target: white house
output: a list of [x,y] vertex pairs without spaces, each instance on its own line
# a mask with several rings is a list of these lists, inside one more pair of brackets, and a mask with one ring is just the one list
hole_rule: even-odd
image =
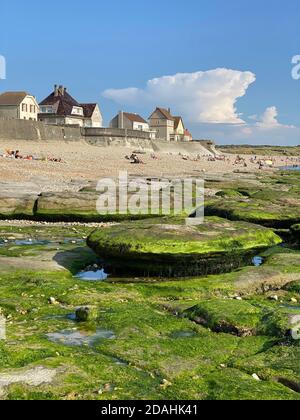
[[0,118],[11,119],[15,119],[30,120],[37,121],[38,118],[39,106],[34,96],[29,94],[26,92],[6,92],[0,95]]
[[47,124],[60,125],[74,125],[82,127],[103,127],[103,118],[99,107],[97,103],[82,104],[78,102],[68,93],[66,87],[54,85],[54,91],[49,96],[40,103],[40,112],[38,116],[39,120]]
[[192,135],[185,127],[183,120],[181,116],[173,116],[170,109],[166,109],[158,107],[154,111],[149,118],[150,124],[150,129],[156,133],[156,137],[162,139],[169,141],[176,141],[174,142],[183,141],[192,141]]
[[114,117],[110,123],[110,127],[112,128],[127,129],[150,132],[150,130],[148,122],[138,114],[128,113],[120,111],[118,115]]

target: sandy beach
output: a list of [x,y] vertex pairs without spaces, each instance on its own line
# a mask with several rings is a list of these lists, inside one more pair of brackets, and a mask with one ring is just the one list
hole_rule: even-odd
[[[58,142],[41,143],[24,141],[12,142],[0,141],[0,155],[7,150],[19,150],[23,156],[32,155],[38,160],[31,160],[13,159],[0,157],[0,179],[4,182],[33,182],[43,191],[53,191],[76,190],[90,181],[96,181],[104,177],[117,177],[120,171],[127,171],[129,175],[153,177],[198,176],[204,173],[213,173],[220,174],[231,173],[239,170],[244,171],[255,172],[259,169],[257,163],[250,163],[251,156],[245,156],[247,167],[243,165],[235,165],[236,155],[226,155],[225,161],[209,161],[208,157],[202,157],[195,161],[197,155],[191,155],[185,158],[177,153],[155,153],[155,160],[150,152],[140,155],[140,159],[145,163],[136,165],[132,164],[124,158],[133,152],[135,148],[119,147],[97,147],[81,142],[64,143]],[[285,157],[273,157],[275,166],[284,166],[287,162]],[[63,162],[42,161],[46,158],[62,159]]]

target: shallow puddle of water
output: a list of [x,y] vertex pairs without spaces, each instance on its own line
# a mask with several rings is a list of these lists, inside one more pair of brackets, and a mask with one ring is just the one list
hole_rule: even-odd
[[88,281],[102,281],[107,280],[109,275],[106,273],[105,273],[104,269],[99,269],[101,270],[91,271],[84,271],[76,275],[75,277],[81,280]]
[[15,240],[14,243],[15,245],[19,246],[23,246],[40,245],[49,245],[51,242],[47,240],[42,240],[28,239],[25,239],[21,240]]
[[287,304],[283,304],[285,305],[281,305],[280,308],[291,310],[298,311],[299,313],[300,309],[300,306],[295,306]]
[[0,239],[0,246],[9,246],[13,245],[20,246],[31,246],[38,245],[45,246],[49,245],[68,244],[80,245],[86,242],[82,239],[70,239],[68,238],[62,241],[56,240],[49,240],[35,239],[30,238],[26,239],[13,239],[15,240]]
[[42,319],[45,320],[67,320],[76,322],[76,314],[74,313],[69,313],[71,314],[52,315],[46,316]]
[[83,239],[66,238],[61,242],[64,244],[72,244],[76,245],[75,244],[79,245],[87,242]]
[[112,357],[112,359],[111,359],[113,363],[119,366],[128,366],[128,362],[125,361],[121,359],[116,357]]
[[193,331],[177,331],[173,333],[172,332],[171,337],[176,339],[185,338],[191,338],[196,336],[197,334]]
[[112,339],[116,338],[114,332],[109,330],[98,329],[94,332],[85,331],[79,330],[64,330],[60,332],[47,334],[47,338],[52,342],[68,346],[73,346],[77,347],[86,346],[92,346],[97,340],[106,339]]
[[263,266],[264,261],[263,257],[259,256],[255,256],[252,261],[253,265],[257,267],[261,266],[262,264]]
[[290,171],[300,171],[300,165],[295,166],[291,165],[293,166],[285,166],[280,168],[281,170]]

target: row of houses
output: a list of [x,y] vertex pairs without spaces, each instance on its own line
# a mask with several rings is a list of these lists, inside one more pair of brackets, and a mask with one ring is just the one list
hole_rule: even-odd
[[[98,128],[103,127],[103,117],[98,103],[81,103],[75,100],[68,92],[64,86],[55,85],[52,93],[39,103],[34,96],[25,92],[6,92],[0,95],[0,118],[17,119],[39,121],[52,125],[63,125]],[[139,131],[148,132],[151,138],[155,138],[164,139],[168,141],[192,141],[193,139],[191,134],[184,124],[182,117],[178,116],[173,116],[170,109],[157,107],[147,120],[137,114],[120,111],[110,122],[110,128],[134,130]]]
[[127,129],[139,130],[148,132],[152,134],[152,138],[166,139],[168,141],[192,141],[193,138],[190,132],[185,127],[182,117],[178,116],[171,116],[171,110],[158,107],[150,116],[148,122],[144,118],[137,114],[127,113],[122,111],[111,121],[110,126],[112,128]]

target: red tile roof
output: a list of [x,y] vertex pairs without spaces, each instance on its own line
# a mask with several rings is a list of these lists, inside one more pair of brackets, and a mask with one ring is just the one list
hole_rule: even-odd
[[148,124],[146,120],[139,115],[137,114],[129,113],[125,113],[124,111],[123,115],[129,120],[133,122],[139,122],[144,124]]
[[173,121],[174,119],[174,117],[170,114],[169,110],[162,108],[159,107],[155,110],[157,110],[168,120],[169,120]]
[[185,135],[184,133],[185,137],[191,137],[189,138],[193,139],[193,137],[189,130],[187,129],[185,129]]

